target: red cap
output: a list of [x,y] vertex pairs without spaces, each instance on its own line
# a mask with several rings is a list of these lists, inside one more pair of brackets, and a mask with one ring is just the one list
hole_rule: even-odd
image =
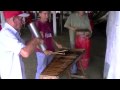
[[15,16],[28,17],[30,15],[26,13],[24,13],[21,11],[3,11],[3,12],[5,19],[7,19]]

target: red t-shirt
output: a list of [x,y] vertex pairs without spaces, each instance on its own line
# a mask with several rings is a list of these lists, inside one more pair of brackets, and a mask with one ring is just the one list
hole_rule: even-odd
[[[43,32],[43,37],[44,35],[43,39],[46,46],[47,50],[55,51],[53,41],[53,30],[51,24],[48,22],[43,23],[38,20],[36,21],[36,25],[39,31],[42,32]],[[36,49],[36,51],[41,51],[38,49]]]

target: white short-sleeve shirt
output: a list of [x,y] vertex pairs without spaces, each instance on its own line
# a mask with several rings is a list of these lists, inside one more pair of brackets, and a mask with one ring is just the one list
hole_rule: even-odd
[[25,46],[21,38],[20,37],[19,33],[12,27],[7,23],[5,23],[5,25],[3,29],[1,30],[0,35],[0,77],[3,79],[23,79],[22,66],[21,67],[22,58],[20,54],[21,49],[24,47],[25,47]]

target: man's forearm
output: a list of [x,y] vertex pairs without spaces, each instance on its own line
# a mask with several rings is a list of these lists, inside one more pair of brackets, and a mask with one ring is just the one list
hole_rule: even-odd
[[30,41],[26,46],[26,50],[30,53],[34,51],[38,44],[38,39],[34,39]]
[[65,27],[69,29],[70,30],[75,31],[77,28],[70,26],[65,25]]
[[40,41],[36,38],[34,39],[33,39],[25,46],[27,47],[22,48],[21,52],[19,53],[24,57],[29,57],[32,52],[34,51],[37,46],[39,42]]

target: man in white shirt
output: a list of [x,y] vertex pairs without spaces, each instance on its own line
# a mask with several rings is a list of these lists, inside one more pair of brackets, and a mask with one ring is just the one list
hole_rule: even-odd
[[109,11],[107,25],[106,31],[107,39],[106,53],[105,58],[104,73],[103,77],[107,79],[120,79],[120,11]]
[[27,45],[25,45],[19,34],[19,32],[23,24],[23,17],[28,17],[29,15],[30,14],[23,13],[20,11],[3,11],[3,12],[6,22],[0,33],[0,75],[1,79],[26,79],[25,72],[24,64],[22,60],[22,57],[26,58],[29,57],[32,52],[33,52],[37,45],[38,45],[42,42],[41,41],[39,38],[35,38],[30,41]]

